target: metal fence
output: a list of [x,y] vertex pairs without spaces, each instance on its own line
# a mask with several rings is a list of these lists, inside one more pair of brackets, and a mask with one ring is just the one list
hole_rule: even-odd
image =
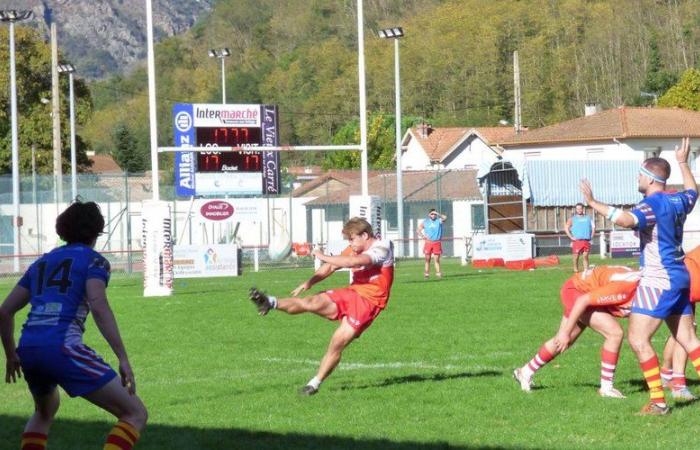
[[[329,182],[306,197],[292,198],[290,186],[286,186],[282,195],[230,199],[234,203],[247,202],[257,204],[258,216],[253,222],[194,226],[191,218],[195,213],[191,199],[175,198],[173,183],[163,179],[159,187],[161,200],[170,202],[173,221],[174,243],[217,243],[236,242],[243,250],[243,270],[249,270],[257,256],[259,268],[306,267],[314,264],[309,256],[293,256],[281,262],[271,260],[267,254],[267,246],[277,227],[285,228],[293,241],[320,244],[342,239],[340,229],[349,216],[348,193],[354,193],[360,180],[358,175],[356,180],[335,185]],[[396,242],[403,257],[422,258],[422,242],[417,235],[418,226],[432,207],[447,215],[443,238],[444,256],[463,257],[470,238],[484,229],[484,207],[476,186],[473,171],[434,171],[428,172],[404,173],[404,239],[399,241],[395,173],[370,174],[370,194],[380,196],[383,209],[383,235]],[[59,190],[54,177],[36,175],[20,177],[20,214],[22,221],[20,232],[19,251],[15,254],[12,219],[14,215],[10,175],[0,177],[0,276],[11,277],[18,275],[14,268],[18,261],[20,273],[38,256],[60,244],[54,230],[55,218],[71,201],[70,177],[64,176]],[[147,174],[78,174],[78,194],[84,200],[99,203],[106,221],[105,233],[98,241],[96,248],[109,258],[115,271],[139,275],[142,270],[141,219],[142,201],[152,199],[151,176]],[[563,254],[568,252],[568,240],[557,236],[547,237],[538,237],[538,254]]]

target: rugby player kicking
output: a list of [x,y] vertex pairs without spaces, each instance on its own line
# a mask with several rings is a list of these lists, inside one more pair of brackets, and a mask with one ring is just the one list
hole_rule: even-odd
[[[299,392],[303,395],[313,395],[317,393],[321,384],[332,372],[339,363],[344,349],[367,329],[386,306],[388,301],[393,280],[394,267],[393,252],[390,241],[383,241],[376,238],[369,223],[363,218],[352,218],[343,226],[342,234],[349,242],[349,246],[338,256],[326,255],[318,249],[313,250],[313,255],[323,263],[312,277],[292,291],[293,298],[278,299],[255,288],[250,289],[250,298],[257,308],[260,315],[265,315],[272,309],[282,311],[288,314],[312,313],[330,320],[338,320],[340,324],[331,338],[330,343],[316,374]],[[351,268],[352,280],[350,286],[344,288],[330,290],[306,297],[298,297],[302,292],[306,291],[341,268]]]

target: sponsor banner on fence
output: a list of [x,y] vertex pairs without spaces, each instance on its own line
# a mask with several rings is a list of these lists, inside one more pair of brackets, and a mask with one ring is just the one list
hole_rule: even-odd
[[196,201],[192,211],[198,218],[200,223],[223,222],[233,221],[236,222],[259,222],[261,219],[259,215],[258,199],[201,199]]
[[238,276],[238,246],[234,244],[221,244],[217,245],[174,245],[174,274],[175,278],[192,278],[211,277]]
[[517,261],[533,258],[533,249],[534,235],[525,233],[515,233],[511,234],[502,234],[480,235],[474,237],[473,244],[473,260],[484,260],[500,258],[506,261]]
[[610,253],[613,258],[632,257],[640,256],[640,242],[638,237],[634,231],[626,230],[622,231],[610,231]]

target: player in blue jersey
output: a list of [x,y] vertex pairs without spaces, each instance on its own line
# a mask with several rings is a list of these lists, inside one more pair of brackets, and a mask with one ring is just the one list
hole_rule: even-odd
[[583,272],[587,271],[589,267],[589,255],[591,247],[591,242],[592,238],[595,233],[595,224],[589,215],[585,214],[585,206],[581,203],[575,204],[575,214],[567,220],[564,230],[567,235],[572,241],[573,265],[573,270],[575,273],[579,271],[578,264],[580,255],[583,255]]
[[700,374],[700,341],[696,335],[692,319],[692,311],[689,298],[690,282],[689,274],[684,262],[684,253],[682,249],[683,228],[687,214],[693,209],[698,196],[696,183],[687,163],[690,146],[690,138],[684,138],[680,147],[676,147],[675,156],[682,175],[684,190],[676,193],[665,192],[666,183],[671,171],[670,164],[662,158],[649,158],[642,163],[638,179],[639,189],[645,198],[630,211],[626,212],[594,200],[590,184],[584,179],[581,184],[581,190],[587,203],[599,213],[605,215],[618,226],[634,229],[638,232],[641,244],[640,266],[642,274],[630,316],[628,339],[636,355],[650,391],[650,401],[640,412],[644,415],[659,415],[668,413],[661,381],[658,358],[651,344],[652,337],[664,320],[672,334],[687,352],[696,369]]
[[[45,449],[49,430],[59,406],[59,394],[57,386],[61,386],[70,397],[81,396],[116,416],[119,421],[109,434],[104,449],[127,450],[132,448],[147,420],[146,408],[136,394],[134,376],[113,314],[107,301],[106,290],[110,276],[110,263],[93,248],[104,227],[104,218],[95,202],[74,202],[56,219],[56,233],[66,244],[42,256],[31,265],[0,307],[0,334],[6,357],[6,383],[15,382],[23,373],[35,403],[35,412],[26,425],[22,439],[22,449]],[[81,342],[86,318],[90,310],[98,328],[119,360],[119,377],[95,352]],[[31,308],[16,348],[14,337],[14,315],[30,302]]]
[[435,209],[430,209],[428,215],[419,225],[417,232],[418,236],[424,239],[424,253],[425,259],[424,276],[425,280],[429,278],[429,273],[431,256],[434,255],[434,262],[436,275],[437,279],[442,277],[440,262],[442,251],[441,241],[444,227],[444,223],[447,219],[446,215],[438,213]]

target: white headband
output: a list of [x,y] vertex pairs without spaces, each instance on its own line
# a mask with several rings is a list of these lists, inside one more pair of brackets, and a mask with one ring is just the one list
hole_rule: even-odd
[[653,173],[644,167],[642,167],[644,166],[640,167],[640,173],[651,178],[652,179],[660,183],[666,183],[666,179],[663,178]]

